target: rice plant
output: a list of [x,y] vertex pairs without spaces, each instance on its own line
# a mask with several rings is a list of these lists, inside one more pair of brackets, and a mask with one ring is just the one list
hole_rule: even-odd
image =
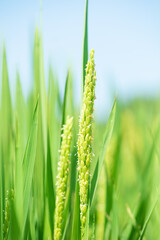
[[80,126],[78,142],[78,161],[79,179],[80,201],[80,209],[81,231],[81,239],[84,239],[84,236],[86,223],[88,203],[88,193],[89,189],[90,173],[90,164],[92,156],[92,125],[93,111],[93,107],[95,95],[95,87],[96,73],[94,69],[94,50],[91,50],[90,55],[90,60],[87,65],[86,70],[86,74],[84,90],[82,112],[80,118]]
[[69,165],[70,161],[69,159],[71,140],[72,120],[74,119],[70,118],[68,118],[65,127],[64,125],[64,130],[62,138],[62,143],[60,153],[60,159],[58,165],[58,171],[56,187],[56,200],[55,217],[54,221],[55,221],[54,235],[54,239],[58,239],[57,240],[61,239],[62,235],[62,227],[64,208],[65,207],[64,205],[66,197],[67,182],[69,169]]
[[80,87],[82,92],[81,107],[74,104],[74,91],[72,74],[68,69],[64,90],[63,99],[61,99],[61,90],[57,79],[51,67],[49,67],[48,89],[46,90],[43,57],[42,35],[36,27],[35,33],[33,57],[33,88],[25,101],[21,85],[21,77],[17,71],[15,99],[12,99],[9,81],[10,76],[8,72],[7,61],[9,54],[3,45],[1,86],[0,117],[0,240],[34,239],[77,240],[124,240],[159,239],[160,210],[159,193],[160,154],[159,150],[160,132],[159,99],[136,99],[126,104],[122,103],[120,99],[115,99],[108,119],[98,122],[95,111],[93,111],[96,92],[95,87],[99,82],[96,78],[94,50],[92,48],[88,59],[88,1],[86,0],[82,63],[82,83]]

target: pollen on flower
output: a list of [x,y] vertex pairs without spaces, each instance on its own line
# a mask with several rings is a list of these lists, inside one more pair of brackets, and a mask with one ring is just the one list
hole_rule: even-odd
[[64,209],[65,202],[66,196],[67,182],[69,169],[70,159],[69,161],[70,151],[71,141],[72,135],[71,131],[72,131],[73,118],[67,118],[66,125],[64,125],[63,129],[64,131],[62,135],[62,140],[60,154],[60,158],[58,164],[58,170],[56,186],[56,203],[55,216],[54,235],[54,239],[56,240],[60,240],[62,236],[62,225]]
[[88,201],[88,190],[89,186],[90,170],[90,165],[92,154],[92,132],[93,112],[93,108],[95,96],[95,86],[96,74],[94,60],[94,51],[93,48],[90,52],[90,60],[88,60],[86,68],[85,84],[83,96],[83,103],[80,118],[79,125],[78,144],[77,142],[78,152],[78,162],[79,178],[79,182],[80,192],[79,190],[80,198],[80,211],[81,231],[81,239],[85,238],[84,237],[84,235],[86,220],[86,212]]

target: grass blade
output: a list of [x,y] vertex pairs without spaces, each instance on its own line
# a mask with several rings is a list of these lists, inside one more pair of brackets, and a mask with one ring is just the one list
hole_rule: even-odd
[[108,122],[106,126],[106,130],[104,136],[103,144],[98,158],[96,166],[94,171],[93,176],[91,180],[91,188],[90,203],[92,206],[92,203],[96,189],[99,175],[103,164],[104,157],[106,150],[106,148],[110,140],[112,133],[114,125],[116,109],[116,99],[113,105],[112,109]]
[[157,199],[153,205],[149,214],[143,226],[142,230],[138,239],[138,240],[142,240],[144,236],[146,230],[150,220],[151,220],[152,215],[155,208],[157,204],[158,200],[158,197]]
[[7,63],[5,46],[3,46],[3,57],[2,76],[2,83],[1,102],[1,117],[0,121],[1,125],[1,136],[2,158],[5,159],[4,164],[5,187],[4,190],[5,191],[9,186],[12,181],[12,171],[11,167],[12,165],[10,157],[10,150],[12,143],[10,140],[11,140],[11,136],[13,128],[12,127],[12,120],[13,122],[12,115],[12,106],[10,90],[9,85],[9,81]]
[[32,126],[28,140],[23,161],[24,180],[24,228],[26,222],[29,208],[29,204],[31,195],[31,190],[33,174],[35,161],[36,154],[37,138],[37,134],[38,116],[38,99],[37,101],[33,116]]
[[71,239],[74,240],[75,238],[76,235],[77,240],[80,240],[80,235],[81,237],[80,230],[80,204],[79,189],[79,183],[78,180],[76,186],[75,201],[73,211],[73,217],[72,232]]
[[63,102],[62,113],[62,117],[61,130],[62,128],[61,133],[61,140],[62,142],[63,127],[64,123],[65,125],[66,114],[67,102],[68,90],[69,76],[69,71],[68,71],[65,84],[65,88]]
[[82,92],[83,94],[85,83],[85,72],[86,66],[88,59],[88,0],[86,0],[85,5],[85,13],[84,28],[83,43],[83,50],[82,71]]
[[47,180],[46,178],[47,184],[46,189],[48,200],[49,217],[49,221],[52,234],[52,238],[53,237],[53,233],[54,225],[53,220],[55,208],[55,194],[53,180],[52,168],[51,159],[51,152],[50,147],[49,132],[48,134],[48,143],[47,160],[47,175],[46,173]]

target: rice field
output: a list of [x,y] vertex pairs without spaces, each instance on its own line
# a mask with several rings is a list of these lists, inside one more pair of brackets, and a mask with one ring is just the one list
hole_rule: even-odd
[[88,50],[88,1],[86,0],[83,46],[82,67],[81,100],[80,106],[75,105],[73,82],[72,74],[69,70],[66,79],[62,101],[60,96],[61,92],[58,81],[51,67],[49,70],[48,89],[46,89],[43,56],[42,37],[38,29],[35,30],[33,60],[33,87],[26,101],[23,95],[20,76],[17,71],[16,89],[15,100],[11,97],[5,45],[3,47],[1,84],[0,119],[0,240],[35,239],[76,240],[143,240],[159,239],[160,213],[159,191],[160,181],[160,153],[159,149],[160,139],[160,116],[159,112],[160,100],[139,98],[124,104],[121,100],[115,97],[108,119],[102,122],[97,121],[94,105],[96,98],[95,85],[99,84],[96,75],[96,62],[93,49]]

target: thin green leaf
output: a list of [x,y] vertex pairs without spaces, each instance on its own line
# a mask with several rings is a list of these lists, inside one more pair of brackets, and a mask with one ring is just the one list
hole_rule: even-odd
[[0,147],[0,239],[4,240],[3,239],[3,229],[4,217],[5,203],[5,199],[4,186],[5,188],[4,183],[4,166],[2,154],[1,149],[1,144]]
[[36,105],[34,112],[32,126],[28,140],[23,161],[24,181],[24,228],[25,226],[29,208],[29,204],[31,195],[31,189],[33,173],[35,161],[36,152],[37,140],[37,134],[38,116],[38,99]]
[[86,222],[85,227],[84,240],[88,240],[89,236],[89,217],[90,209],[90,205],[88,204],[86,216]]
[[63,233],[62,238],[62,240],[65,240],[66,239],[66,235],[67,229],[69,225],[70,217],[70,212],[67,217],[67,219]]
[[76,235],[77,240],[80,240],[80,204],[79,189],[79,184],[78,180],[76,186],[75,201],[73,211],[73,218],[72,231],[71,240],[74,240]]
[[150,220],[151,220],[152,215],[155,208],[157,204],[158,200],[158,198],[157,198],[151,209],[151,210],[144,224],[139,237],[138,240],[142,240],[144,236],[146,230]]
[[82,81],[83,79],[82,86],[82,92],[83,94],[85,83],[85,72],[86,66],[88,59],[88,0],[86,0],[85,5],[85,14],[84,27],[83,42],[83,54],[82,69]]
[[10,224],[9,235],[8,239],[21,239],[20,235],[21,236],[22,236],[21,234],[21,230],[19,225],[16,213],[15,206],[12,202],[11,204],[11,209],[10,207],[11,212],[10,210],[11,214],[11,219]]
[[48,134],[48,143],[47,160],[47,173],[46,175],[47,179],[46,179],[47,181],[46,188],[48,200],[49,217],[49,221],[52,234],[52,238],[53,236],[53,229],[54,225],[53,221],[55,206],[55,193],[54,188],[52,171],[51,158],[51,152],[50,147],[49,132]]
[[1,136],[2,158],[5,159],[4,164],[5,187],[4,191],[8,189],[13,179],[12,178],[13,175],[12,172],[13,171],[10,157],[10,151],[12,143],[11,141],[12,127],[12,123],[13,119],[12,114],[12,106],[10,90],[9,85],[9,81],[7,63],[5,46],[4,44],[3,49],[3,56],[2,75],[2,82],[1,101],[1,109],[0,114],[1,114],[0,118],[1,130]]
[[115,192],[115,188],[114,190],[113,199],[113,203],[112,218],[112,227],[111,225],[112,231],[112,240],[118,240],[118,235],[119,233],[118,230],[119,232],[118,227],[118,208],[117,210],[118,206],[117,201],[117,197]]
[[115,102],[114,102],[110,116],[106,126],[106,130],[104,136],[103,144],[101,149],[100,152],[95,169],[93,175],[92,179],[91,180],[91,188],[90,203],[92,206],[92,203],[96,189],[100,172],[103,164],[104,157],[106,150],[106,148],[111,138],[114,125],[116,109],[116,99]]
[[[65,85],[65,88],[63,101],[62,114],[62,120],[61,127],[62,131],[61,129],[61,135],[63,134],[63,127],[65,123],[66,115],[67,100],[68,90],[69,75],[69,71],[67,74]],[[61,137],[61,141],[62,141],[62,137]]]

